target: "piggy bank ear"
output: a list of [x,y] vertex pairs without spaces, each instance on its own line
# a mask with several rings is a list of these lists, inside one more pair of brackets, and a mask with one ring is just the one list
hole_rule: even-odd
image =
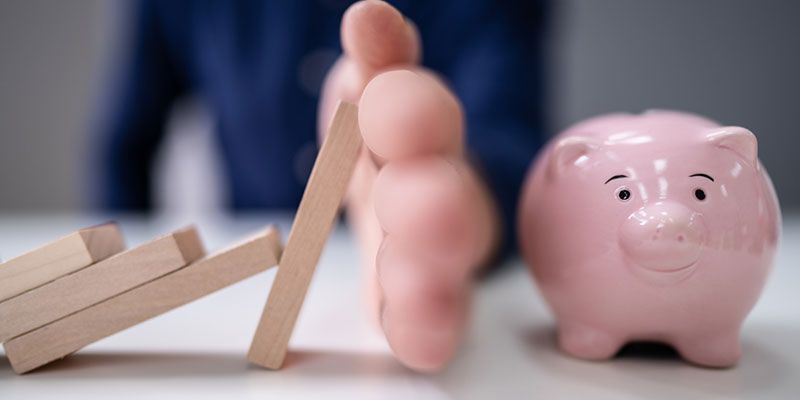
[[590,154],[599,148],[599,144],[591,138],[579,136],[572,136],[560,140],[555,145],[550,156],[549,162],[548,171],[550,177],[555,177],[567,168],[575,165],[588,158]]
[[757,140],[754,134],[747,129],[740,127],[722,127],[712,131],[706,136],[709,142],[716,146],[734,151],[752,165],[757,167]]

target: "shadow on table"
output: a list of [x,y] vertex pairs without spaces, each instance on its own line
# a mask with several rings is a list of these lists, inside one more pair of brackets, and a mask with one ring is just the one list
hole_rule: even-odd
[[[178,352],[80,352],[51,363],[24,375],[24,379],[30,379],[79,376],[83,378],[101,379],[106,378],[129,378],[133,379],[148,378],[214,377],[223,377],[261,373],[265,376],[276,376],[276,374],[248,363],[245,353],[200,353]],[[390,354],[323,351],[311,350],[299,350],[289,352],[281,376],[313,376],[336,377],[357,375],[363,377],[375,376],[414,375],[411,371],[401,366]],[[7,359],[3,356],[0,360],[0,379],[12,377],[14,373]]]
[[555,328],[551,327],[539,327],[529,330],[523,339],[529,343],[532,357],[536,357],[550,371],[561,379],[569,380],[582,385],[591,385],[611,391],[626,393],[635,397],[649,397],[655,395],[654,391],[680,397],[685,395],[749,397],[774,391],[800,393],[800,383],[796,375],[800,362],[800,332],[785,326],[756,326],[746,326],[746,334],[743,340],[743,355],[737,367],[725,369],[704,368],[689,364],[670,346],[654,343],[635,343],[627,346],[612,360],[599,362],[579,360],[563,354],[557,349]]
[[[240,373],[248,368],[244,354],[208,353],[146,352],[80,352],[56,361],[23,375],[25,379],[51,378],[55,376],[76,376],[98,378],[128,378],[159,377],[223,375],[236,373]],[[14,374],[6,358],[0,364],[0,377],[6,377]]]
[[297,372],[305,375],[333,377],[347,375],[362,374],[368,376],[372,375],[387,376],[391,375],[400,376],[412,376],[417,374],[400,364],[391,353],[371,353],[335,352],[320,350],[306,350],[302,351],[291,351],[287,356],[284,370],[288,372]]

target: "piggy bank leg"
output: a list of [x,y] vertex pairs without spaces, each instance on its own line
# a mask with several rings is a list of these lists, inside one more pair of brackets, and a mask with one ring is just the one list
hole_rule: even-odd
[[587,325],[576,323],[563,323],[559,325],[558,341],[559,347],[566,353],[577,358],[592,360],[603,360],[611,358],[617,353],[624,343],[623,339],[602,330],[591,327]]
[[738,329],[720,334],[709,336],[686,337],[675,342],[674,346],[684,359],[695,364],[702,366],[716,368],[725,368],[734,366],[738,361],[741,355],[741,348]]

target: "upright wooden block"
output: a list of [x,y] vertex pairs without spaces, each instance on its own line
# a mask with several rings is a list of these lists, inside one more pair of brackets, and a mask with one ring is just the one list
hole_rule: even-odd
[[169,274],[127,291],[112,298],[9,341],[3,346],[15,372],[24,373],[76,351],[89,344],[197,299],[276,265],[281,252],[280,236],[275,228],[271,228],[239,244],[216,253]]
[[36,288],[91,264],[109,257],[124,250],[125,243],[117,225],[113,223],[108,223],[77,231],[48,244],[0,264],[0,302],[4,301],[32,289]]
[[316,161],[299,207],[279,265],[278,271],[248,354],[248,361],[272,369],[281,368],[286,355],[288,343],[314,271],[344,195],[358,156],[362,140],[358,125],[357,106],[342,102],[338,106],[328,133]]
[[107,299],[117,294],[175,270],[203,256],[204,248],[194,227],[180,230],[104,260],[12,298],[0,304],[0,343]]

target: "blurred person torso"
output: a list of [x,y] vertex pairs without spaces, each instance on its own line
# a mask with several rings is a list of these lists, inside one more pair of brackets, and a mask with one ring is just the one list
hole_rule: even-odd
[[[200,98],[210,110],[227,180],[227,204],[235,210],[296,208],[316,154],[317,105],[325,75],[340,54],[339,28],[342,15],[352,1],[323,0],[313,1],[209,1],[195,0],[163,1],[141,0],[128,4],[123,44],[116,62],[105,114],[98,120],[101,139],[98,200],[106,210],[142,211],[151,209],[153,157],[163,138],[170,109],[177,100],[191,95]],[[539,1],[390,1],[416,24],[422,37],[422,64],[441,75],[463,104],[466,118],[468,151],[498,200],[508,235],[512,233],[517,200],[527,166],[542,142],[543,110],[543,41],[546,5]]]

